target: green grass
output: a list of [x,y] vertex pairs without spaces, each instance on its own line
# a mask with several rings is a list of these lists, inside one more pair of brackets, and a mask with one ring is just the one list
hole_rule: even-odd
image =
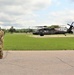
[[66,37],[65,38],[63,37],[58,38],[60,37],[57,38],[39,38],[29,37],[29,33],[28,35],[26,34],[5,34],[4,39],[4,50],[74,50],[74,37]]

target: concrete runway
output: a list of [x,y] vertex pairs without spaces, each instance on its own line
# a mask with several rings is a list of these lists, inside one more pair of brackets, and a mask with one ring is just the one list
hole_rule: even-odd
[[74,52],[73,50],[69,51],[71,50],[64,51],[65,50],[61,51],[11,51],[5,52],[4,50],[4,58],[2,59],[0,59],[0,75],[74,75]]

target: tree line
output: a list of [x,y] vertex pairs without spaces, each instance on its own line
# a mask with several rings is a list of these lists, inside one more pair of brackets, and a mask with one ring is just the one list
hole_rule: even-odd
[[13,26],[9,29],[1,29],[6,33],[29,33],[33,32],[33,29],[15,29]]
[[[25,29],[15,29],[12,25],[10,29],[1,29],[6,33],[15,33],[13,32],[18,33],[30,33],[34,31],[34,29],[29,29],[31,28]],[[58,25],[52,25],[50,26],[46,26],[44,27],[53,28],[60,28],[60,26]]]

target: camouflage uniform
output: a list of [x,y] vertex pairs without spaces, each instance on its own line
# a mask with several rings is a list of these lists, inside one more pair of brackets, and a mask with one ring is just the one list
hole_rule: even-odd
[[0,59],[4,58],[3,57],[3,41],[4,31],[0,30]]

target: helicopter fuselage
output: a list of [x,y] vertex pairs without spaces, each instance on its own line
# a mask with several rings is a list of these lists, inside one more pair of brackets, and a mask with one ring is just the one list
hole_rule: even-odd
[[68,30],[67,28],[67,31],[59,30],[54,29],[56,28],[43,28],[36,30],[38,31],[33,32],[34,35],[40,35],[41,36],[54,34],[64,34],[65,35],[67,33],[73,34],[72,30],[73,24],[74,22],[72,22],[71,26],[69,23],[68,25],[70,26]]

